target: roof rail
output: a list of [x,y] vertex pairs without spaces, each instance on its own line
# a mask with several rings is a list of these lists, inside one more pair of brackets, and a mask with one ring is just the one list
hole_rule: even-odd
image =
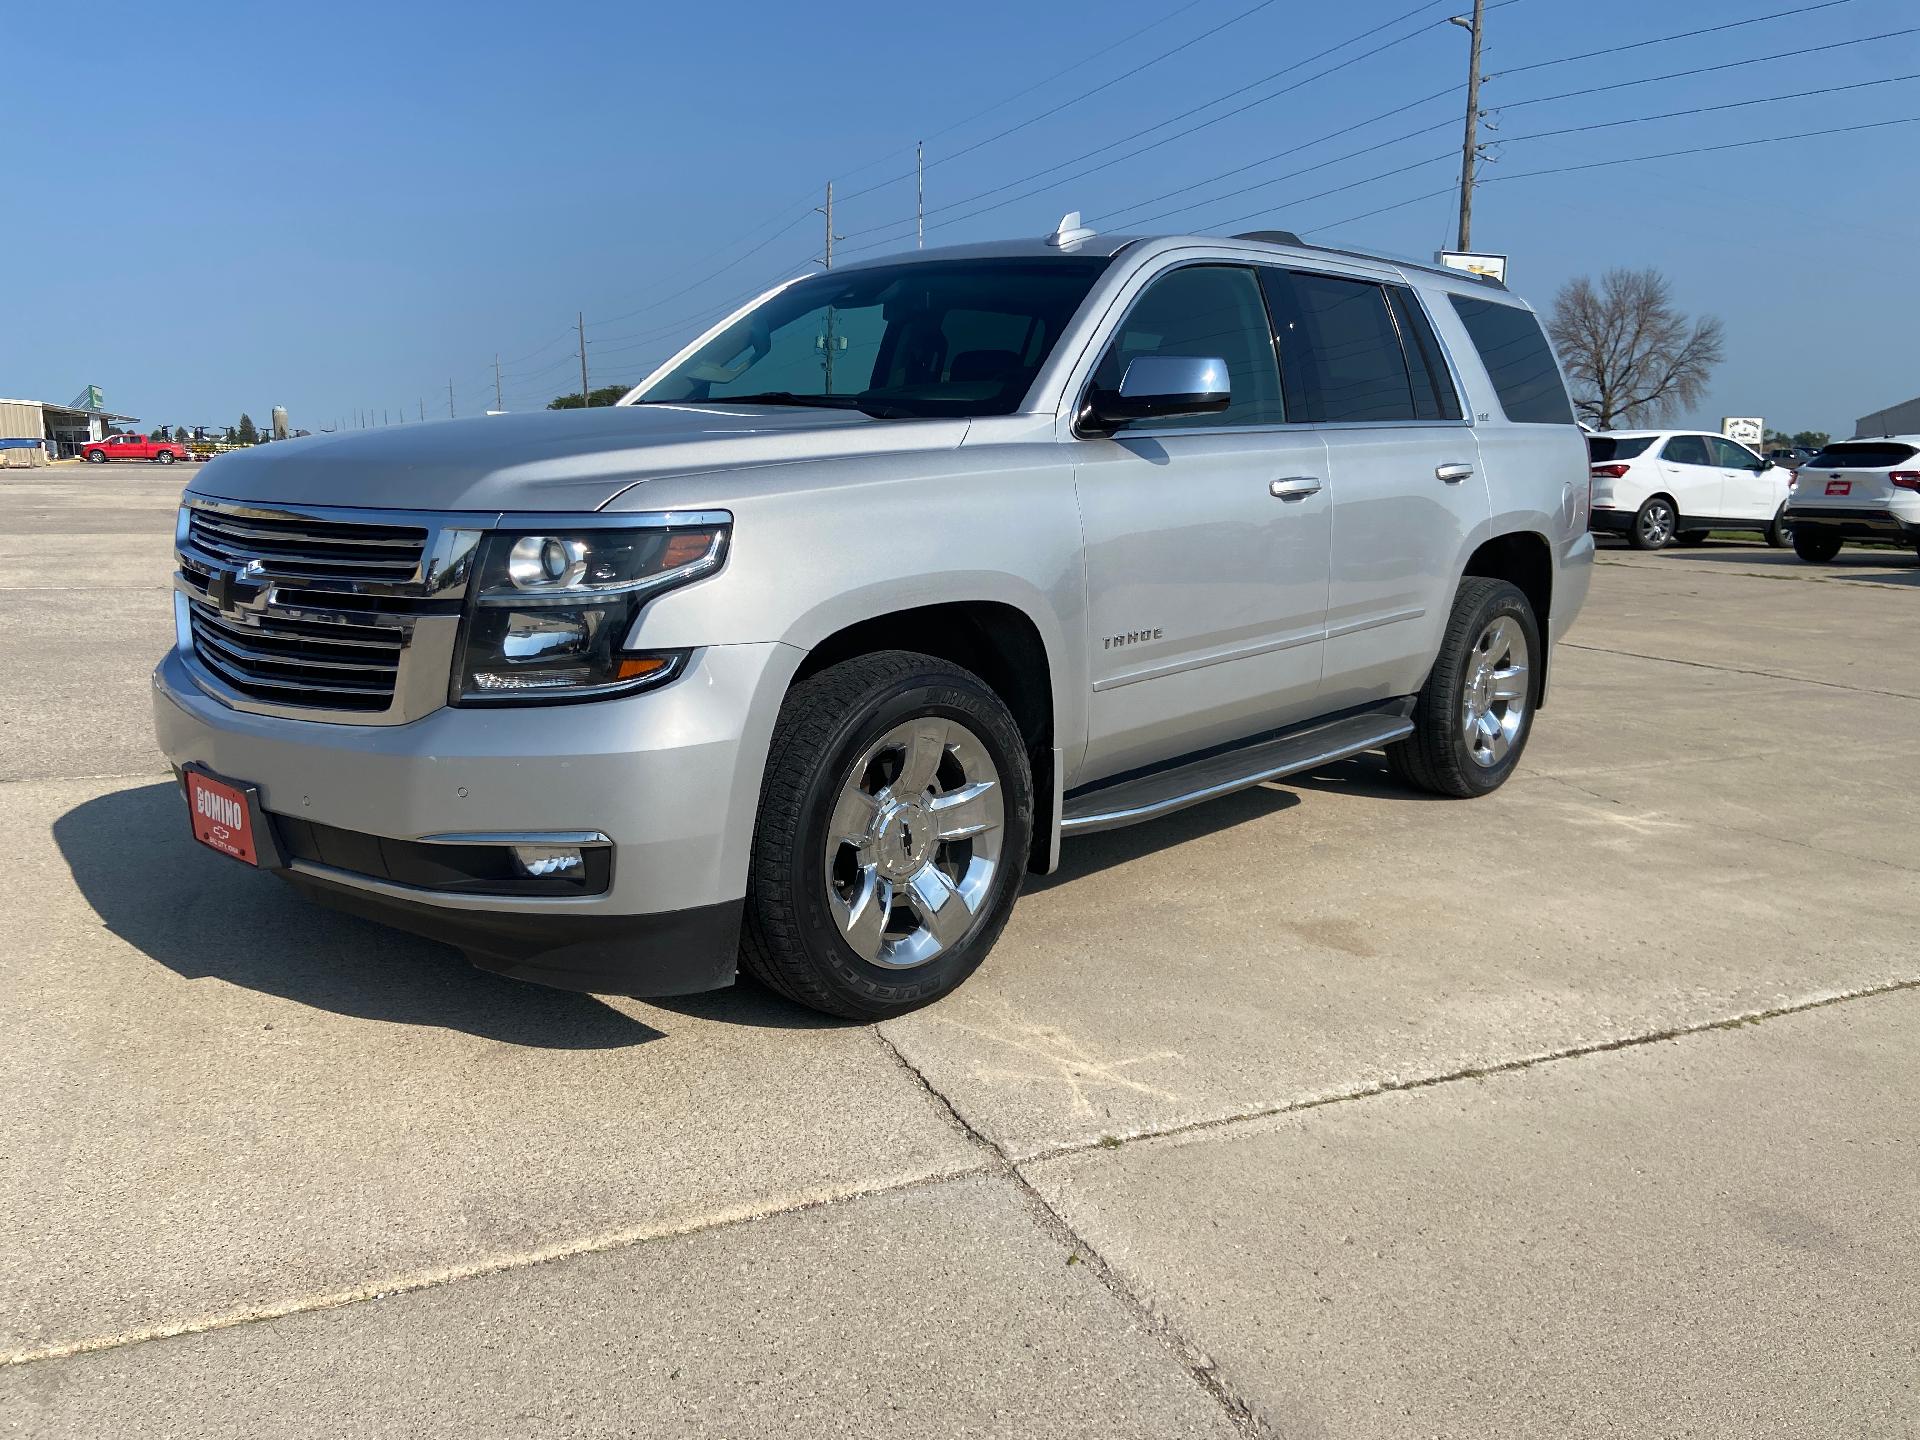
[[1507,288],[1502,281],[1487,275],[1412,260],[1388,254],[1357,249],[1324,245],[1306,241],[1293,232],[1282,230],[1258,230],[1233,235],[1233,239],[1285,245],[1355,258],[1392,264],[1452,278],[1474,281],[1487,286],[1503,290]]

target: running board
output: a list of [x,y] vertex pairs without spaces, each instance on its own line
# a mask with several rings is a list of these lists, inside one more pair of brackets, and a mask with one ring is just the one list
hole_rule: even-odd
[[1085,834],[1147,821],[1228,793],[1345,758],[1397,741],[1412,733],[1411,697],[1354,714],[1320,722],[1164,768],[1066,795],[1060,830],[1066,836]]

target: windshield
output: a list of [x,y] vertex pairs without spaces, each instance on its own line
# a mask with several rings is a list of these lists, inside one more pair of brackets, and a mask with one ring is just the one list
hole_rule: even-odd
[[634,403],[685,402],[804,405],[857,409],[888,418],[998,415],[1015,411],[1063,330],[1108,262],[1108,258],[1078,257],[928,261],[828,273],[791,285],[746,314],[635,397]]

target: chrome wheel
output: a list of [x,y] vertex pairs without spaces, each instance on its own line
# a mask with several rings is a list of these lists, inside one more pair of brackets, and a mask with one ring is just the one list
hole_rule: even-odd
[[1482,768],[1496,767],[1505,759],[1519,735],[1530,699],[1529,651],[1526,637],[1520,625],[1504,614],[1493,619],[1482,632],[1468,656],[1468,672],[1463,695],[1463,732],[1469,756]]
[[923,965],[965,940],[985,906],[1000,864],[1006,805],[1000,776],[982,741],[963,722],[925,715],[891,728],[857,759],[841,783],[830,822],[824,859],[828,903],[844,939],[861,959],[884,968],[907,969]]
[[1661,500],[1655,499],[1647,503],[1641,511],[1637,521],[1640,537],[1646,548],[1657,549],[1664,547],[1674,538],[1677,517],[1671,506]]

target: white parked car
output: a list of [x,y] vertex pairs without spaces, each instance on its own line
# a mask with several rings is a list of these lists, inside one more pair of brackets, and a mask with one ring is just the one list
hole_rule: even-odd
[[1856,439],[1828,444],[1806,464],[1786,518],[1795,527],[1792,544],[1800,558],[1818,563],[1833,559],[1847,539],[1877,540],[1920,548],[1920,434]]
[[1681,430],[1640,430],[1591,433],[1588,437],[1590,468],[1590,530],[1625,535],[1637,549],[1658,550],[1677,540],[1690,546],[1703,543],[1712,529],[1754,531],[1776,548],[1792,544],[1792,530],[1782,511],[1797,479],[1794,471],[1766,460],[1745,447],[1716,433]]

